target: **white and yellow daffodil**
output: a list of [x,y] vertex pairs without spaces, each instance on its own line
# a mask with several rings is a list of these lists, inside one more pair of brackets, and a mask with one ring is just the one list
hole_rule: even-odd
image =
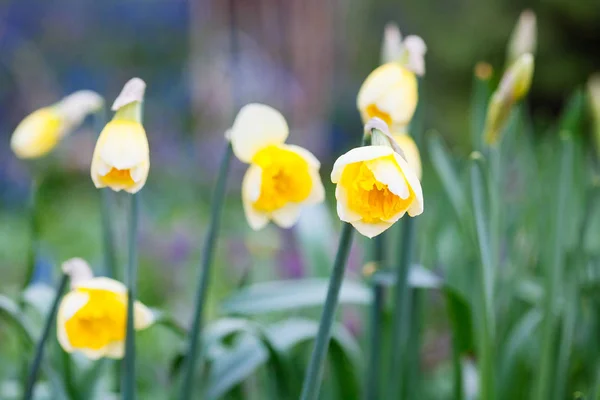
[[17,157],[23,159],[30,159],[42,157],[54,149],[61,139],[77,128],[84,120],[87,115],[100,109],[104,102],[101,96],[92,91],[84,90],[73,93],[53,105],[39,109],[26,117],[16,128],[11,138],[11,148]]
[[402,151],[405,159],[409,166],[414,171],[416,176],[420,180],[422,176],[422,167],[420,155],[418,148],[415,142],[411,136],[404,132],[402,133],[396,133],[392,134],[392,136]]
[[378,235],[386,230],[406,213],[413,217],[419,215],[423,212],[423,197],[421,185],[415,173],[405,160],[389,146],[376,145],[356,148],[351,150],[337,159],[332,169],[331,180],[336,184],[337,213],[341,220],[352,224],[361,234],[370,238]]
[[389,126],[392,131],[405,129],[412,118],[416,108],[418,99],[418,88],[416,76],[412,71],[396,62],[390,62],[375,69],[367,78],[361,87],[357,99],[357,105],[364,123],[372,118],[377,117],[381,119]]
[[[67,352],[80,352],[90,359],[98,359],[103,357],[119,359],[124,356],[127,310],[127,289],[121,282],[105,277],[94,277],[88,265],[84,260],[75,258],[63,263],[63,271],[71,276],[71,289],[63,298],[59,306],[57,317],[57,337],[62,348]],[[154,322],[153,312],[137,300],[134,305],[134,326],[136,330],[146,329]]]
[[141,109],[146,85],[140,78],[134,78],[127,82],[112,108],[116,112],[113,118],[102,131],[97,141],[91,164],[91,176],[96,188],[110,187],[114,191],[124,190],[132,194],[138,192],[144,185],[147,179],[150,166],[149,147],[145,130],[141,123]]
[[250,164],[242,182],[242,198],[245,214],[250,227],[255,230],[263,228],[271,220],[279,226],[287,228],[293,226],[299,218],[302,206],[322,202],[324,198],[324,190],[319,173],[320,163],[312,153],[301,147],[284,143],[289,133],[288,126],[283,116],[274,108],[261,104],[248,104],[240,110],[228,135],[235,155],[243,162]]

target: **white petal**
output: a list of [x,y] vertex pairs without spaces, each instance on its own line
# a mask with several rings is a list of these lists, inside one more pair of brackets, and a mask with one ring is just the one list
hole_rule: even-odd
[[331,182],[336,183],[340,180],[343,170],[346,165],[362,161],[370,160],[389,155],[394,153],[393,149],[388,146],[364,146],[362,147],[358,147],[351,150],[339,157],[334,164],[331,175]]
[[410,194],[403,175],[396,164],[390,159],[380,159],[382,158],[368,161],[367,165],[377,180],[382,183],[387,185],[389,190],[394,194],[403,199],[407,199]]
[[114,102],[111,108],[114,111],[116,111],[124,106],[133,102],[142,102],[144,97],[146,87],[146,83],[142,79],[135,77],[127,82],[124,86],[121,92]]
[[125,341],[115,341],[110,343],[100,350],[103,352],[102,356],[113,359],[121,359],[124,357],[125,349]]
[[240,110],[229,133],[234,153],[242,162],[250,163],[255,154],[264,147],[271,145],[279,145],[284,143],[289,133],[287,122],[281,113],[269,106],[261,104],[253,103],[245,106]]
[[101,176],[105,176],[106,175],[111,171],[112,167],[99,158],[97,158],[96,163],[95,171]]
[[259,199],[261,191],[262,177],[262,168],[252,163],[248,169],[245,174],[242,183],[242,194],[243,198],[253,203]]
[[408,214],[412,217],[420,214],[423,212],[424,206],[423,196],[421,184],[412,168],[409,167],[407,162],[399,155],[396,153],[393,154],[404,175],[410,187],[415,195],[415,201],[411,205],[408,210]]
[[127,295],[127,290],[126,286],[122,283],[116,280],[110,278],[104,277],[95,277],[95,278],[88,280],[75,283],[72,287],[79,289],[94,289],[105,290],[116,293],[123,294]]
[[96,145],[97,155],[107,164],[117,169],[121,170],[130,169],[149,161],[149,147],[145,131],[142,125],[135,122],[116,120],[108,123],[101,134]]
[[81,258],[73,258],[64,262],[61,267],[62,271],[69,276],[72,287],[78,282],[89,280],[93,278],[93,273],[89,265],[86,261]]
[[289,228],[293,226],[298,220],[300,216],[301,210],[301,204],[295,203],[289,203],[279,209],[275,210],[271,212],[271,219],[279,226],[283,228]]
[[153,312],[146,306],[142,303],[137,300],[134,304],[134,319],[135,329],[138,330],[146,329],[148,327],[155,321],[155,317]]
[[137,183],[141,182],[142,180],[145,181],[148,175],[149,169],[149,162],[145,162],[141,164],[130,169],[130,175],[133,181]]
[[[120,343],[123,349],[124,354],[124,342],[111,342],[105,346],[99,349],[81,348],[75,350],[81,353],[87,358],[91,360],[97,360],[104,357],[117,358],[123,358],[123,353],[120,357],[114,356],[115,351],[115,347]],[[111,356],[110,356],[106,353],[111,353]]]
[[253,230],[259,230],[268,224],[269,220],[267,214],[256,210],[252,205],[259,199],[262,177],[262,169],[256,165],[250,165],[243,179],[242,186],[242,199],[245,215],[248,223]]
[[347,222],[352,222],[357,221],[362,219],[361,215],[351,210],[348,206],[347,194],[345,189],[341,185],[337,184],[336,187],[336,191],[335,193],[337,201],[337,212],[338,216],[342,221]]
[[363,235],[369,238],[372,238],[380,234],[389,228],[393,224],[386,222],[382,221],[377,223],[367,223],[361,220],[352,222],[351,223],[358,232]]

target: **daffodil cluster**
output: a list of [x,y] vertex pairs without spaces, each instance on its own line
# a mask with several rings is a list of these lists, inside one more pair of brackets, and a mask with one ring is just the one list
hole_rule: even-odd
[[243,162],[250,164],[242,182],[242,198],[245,214],[250,227],[255,230],[261,229],[271,220],[279,226],[287,228],[295,224],[304,205],[320,203],[324,200],[324,189],[319,174],[320,163],[313,154],[300,146],[285,144],[289,131],[285,118],[276,110],[264,104],[248,104],[240,110],[228,135],[235,155]]
[[[105,277],[94,277],[89,265],[83,259],[75,258],[63,263],[63,272],[69,275],[71,279],[71,289],[63,298],[58,309],[57,320],[57,336],[60,344],[66,352],[79,352],[91,359],[98,359],[103,357],[119,359],[123,357],[126,331],[127,305],[127,289],[121,282]],[[151,310],[137,300],[134,305],[134,325],[136,330],[146,329],[154,322],[154,316]]]

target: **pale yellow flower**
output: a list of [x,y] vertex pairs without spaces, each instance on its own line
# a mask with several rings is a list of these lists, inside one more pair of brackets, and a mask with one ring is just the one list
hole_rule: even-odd
[[387,229],[407,212],[412,217],[419,215],[423,212],[423,197],[421,185],[415,173],[405,160],[389,146],[378,146],[357,147],[338,158],[334,165],[331,175],[332,182],[336,184],[337,214],[342,221],[350,223],[362,234],[370,238],[378,235]]
[[537,43],[537,26],[535,13],[531,10],[524,10],[521,14],[517,23],[511,35],[507,51],[507,65],[511,64],[524,54],[529,53],[533,54],[535,52]]
[[132,78],[124,87],[120,95],[115,101],[113,108],[116,112],[113,118],[102,131],[96,144],[91,165],[91,176],[96,188],[110,187],[114,191],[124,190],[133,194],[140,190],[146,182],[150,166],[148,142],[145,131],[141,123],[141,108],[146,84],[140,78]]
[[284,144],[289,132],[285,118],[276,110],[263,104],[249,104],[241,109],[228,135],[235,155],[242,161],[250,164],[242,182],[242,197],[245,214],[248,222],[252,229],[257,230],[262,228],[271,220],[281,227],[290,227],[296,223],[304,205],[315,204],[324,201],[324,189],[319,174],[320,163],[312,153],[302,147]]
[[421,162],[420,153],[416,144],[412,137],[406,133],[396,133],[391,134],[402,151],[403,155],[409,166],[415,173],[415,174],[420,181],[422,175],[422,166]]
[[95,112],[103,106],[103,99],[97,93],[85,90],[73,93],[53,105],[39,109],[26,117],[16,128],[11,139],[11,148],[17,157],[23,159],[29,159],[41,157],[53,150],[60,140],[78,127],[89,113]]
[[364,123],[375,117],[381,118],[392,130],[403,129],[411,120],[417,105],[418,97],[418,89],[416,76],[413,72],[396,62],[390,62],[375,69],[367,78],[361,87],[357,99],[357,105]]
[[[67,352],[79,352],[91,359],[98,359],[103,357],[119,359],[124,356],[124,344],[126,333],[127,303],[127,289],[122,283],[115,280],[103,277],[94,277],[87,263],[81,259],[72,259],[63,264],[63,271],[71,276],[71,289],[63,298],[59,306],[57,317],[57,337],[62,348]],[[151,310],[137,300],[134,304],[134,326],[136,330],[145,329],[153,323],[155,318]]]

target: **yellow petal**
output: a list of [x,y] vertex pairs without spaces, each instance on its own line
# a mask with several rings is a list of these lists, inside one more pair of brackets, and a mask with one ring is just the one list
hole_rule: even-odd
[[403,199],[408,199],[410,194],[409,189],[407,185],[402,172],[397,165],[396,165],[387,158],[381,158],[372,160],[367,163],[368,168],[370,169],[377,180],[378,181],[388,186],[388,190]]
[[401,134],[393,134],[394,138],[401,149],[408,164],[413,170],[420,181],[422,174],[422,166],[419,151],[412,137],[407,134],[403,133]]
[[234,153],[243,162],[250,163],[257,152],[270,145],[279,145],[284,143],[288,135],[289,131],[287,123],[281,113],[269,106],[261,104],[254,103],[244,106],[239,112],[229,133],[230,138]]
[[63,121],[58,113],[50,107],[46,107],[36,111],[28,116],[18,125],[13,134],[11,140],[11,148],[18,158],[29,159],[43,156],[50,152],[57,144],[65,132]]
[[409,166],[407,162],[398,154],[394,152],[394,157],[396,161],[400,167],[408,184],[415,195],[415,199],[407,211],[410,216],[413,217],[421,214],[424,209],[424,205],[422,189],[420,182],[415,173]]
[[357,99],[357,106],[365,123],[370,119],[374,117],[378,117],[382,119],[390,126],[403,125],[407,125],[413,115],[416,108],[418,96],[417,81],[415,74],[411,71],[397,63],[392,62],[383,65],[372,72],[367,78],[361,87]]
[[64,296],[59,306],[57,313],[57,336],[60,346],[67,352],[72,352],[74,350],[68,338],[65,327],[65,323],[89,301],[89,295],[85,293],[75,291],[71,291]]

